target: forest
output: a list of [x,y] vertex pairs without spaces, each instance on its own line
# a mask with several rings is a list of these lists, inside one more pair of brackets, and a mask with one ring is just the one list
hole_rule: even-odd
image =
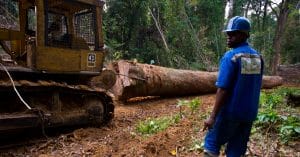
[[218,67],[219,60],[227,49],[225,35],[222,31],[230,18],[234,16],[244,16],[250,19],[252,25],[251,34],[249,41],[252,46],[260,51],[265,60],[266,74],[277,74],[276,67],[280,65],[297,64],[300,60],[300,53],[298,52],[300,48],[300,4],[298,0],[229,0],[225,1],[213,0],[124,0],[120,1],[116,0],[106,0],[106,5],[103,17],[105,37],[105,43],[110,50],[109,60],[126,59],[136,59],[138,62],[176,68],[187,69],[213,71]]

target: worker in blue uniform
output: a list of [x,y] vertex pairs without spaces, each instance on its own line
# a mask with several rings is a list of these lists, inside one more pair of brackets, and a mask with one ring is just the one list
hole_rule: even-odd
[[260,54],[248,44],[247,40],[250,35],[250,23],[248,19],[244,17],[236,16],[229,20],[227,27],[224,31],[227,35],[227,45],[232,50],[227,51],[221,60],[218,77],[216,83],[217,88],[216,99],[213,109],[209,117],[204,121],[204,130],[208,129],[205,139],[204,150],[204,156],[212,157],[219,156],[220,149],[222,145],[226,144],[225,152],[227,157],[240,157],[246,154],[247,146],[247,142],[248,142],[253,122],[256,118],[258,110],[259,99],[263,73],[263,61]]

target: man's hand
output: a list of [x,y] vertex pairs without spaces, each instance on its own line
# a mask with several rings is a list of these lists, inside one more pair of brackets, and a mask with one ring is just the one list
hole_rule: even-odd
[[209,118],[204,121],[204,126],[203,131],[205,131],[207,129],[211,129],[213,126],[218,113],[223,105],[224,105],[227,98],[229,94],[229,93],[226,89],[218,88],[217,90],[216,97],[216,101],[212,111]]
[[213,126],[215,122],[215,118],[210,116],[209,118],[204,121],[204,126],[203,131],[205,131],[207,129],[211,129]]

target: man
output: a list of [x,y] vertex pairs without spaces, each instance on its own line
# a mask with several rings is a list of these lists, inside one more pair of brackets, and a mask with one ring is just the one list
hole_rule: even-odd
[[54,16],[53,21],[48,29],[48,32],[51,39],[55,40],[59,40],[62,35],[62,24],[61,20],[62,21],[60,16]]
[[218,88],[216,94],[216,101],[209,118],[204,123],[204,130],[208,129],[205,139],[204,147],[205,151],[204,156],[218,156],[222,145],[227,144],[225,150],[227,157],[239,157],[245,155],[253,121],[256,119],[258,108],[259,98],[263,72],[263,61],[259,53],[248,45],[247,40],[249,38],[250,26],[250,21],[246,18],[237,16],[230,19],[226,30],[223,31],[227,33],[227,45],[231,50],[225,53],[221,60],[218,78],[216,84]]

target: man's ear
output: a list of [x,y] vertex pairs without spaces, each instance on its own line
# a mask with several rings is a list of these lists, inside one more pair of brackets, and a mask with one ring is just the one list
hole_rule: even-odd
[[248,38],[250,37],[250,33],[248,31],[246,34],[247,39]]
[[243,38],[248,39],[250,36],[249,32],[244,32],[242,31],[240,32]]

